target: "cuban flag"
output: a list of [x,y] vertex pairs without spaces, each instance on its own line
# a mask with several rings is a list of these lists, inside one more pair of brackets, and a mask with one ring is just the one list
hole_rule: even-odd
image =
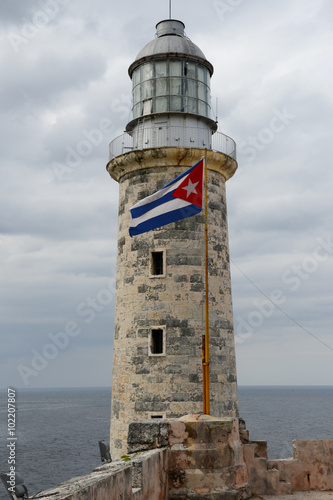
[[140,234],[162,226],[200,213],[202,209],[203,189],[203,170],[204,160],[202,160],[155,193],[145,198],[134,205],[130,210],[132,217],[129,229],[130,236]]

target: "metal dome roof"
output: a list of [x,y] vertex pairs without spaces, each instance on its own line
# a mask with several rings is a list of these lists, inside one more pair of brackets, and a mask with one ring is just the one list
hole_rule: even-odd
[[179,56],[184,56],[190,59],[199,61],[207,67],[212,75],[213,73],[213,67],[207,59],[199,47],[192,42],[184,33],[185,26],[181,21],[168,19],[160,22],[156,25],[157,32],[156,33],[157,37],[146,45],[139,53],[134,61],[129,68],[129,74],[131,76],[135,68],[145,61],[152,59]]

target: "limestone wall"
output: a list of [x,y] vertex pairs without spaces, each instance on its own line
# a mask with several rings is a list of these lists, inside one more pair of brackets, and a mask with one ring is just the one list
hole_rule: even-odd
[[167,450],[163,449],[158,449],[143,453],[133,454],[126,458],[126,462],[121,460],[99,467],[91,474],[84,476],[74,478],[56,487],[43,492],[38,495],[48,500],[165,500],[168,498],[167,485]]
[[267,443],[263,441],[248,441],[248,431],[239,429],[239,420],[232,418],[222,420],[200,415],[189,415],[181,419],[135,422],[130,425],[128,436],[128,455],[124,459],[99,467],[90,475],[75,478],[40,494],[47,500],[198,500],[205,499],[245,500],[254,495],[284,495],[290,495],[295,491],[322,491],[333,490],[333,441],[294,441],[294,458],[282,460],[267,460]]
[[213,417],[202,415],[188,415],[179,419],[167,420],[158,422],[146,421],[131,424],[129,430],[129,451],[145,450],[149,447],[157,448],[162,445],[168,447],[168,499],[173,500],[199,500],[203,498],[211,499],[242,500],[248,499],[251,495],[248,480],[246,466],[244,462],[242,444],[240,440],[238,419],[232,418],[222,420]]
[[168,446],[168,499],[175,500],[210,498],[224,498],[230,500],[244,500],[256,495],[290,495],[295,491],[324,491],[333,490],[333,441],[295,441],[293,458],[282,460],[267,460],[267,441],[249,441],[249,432],[239,425],[239,419],[222,419],[200,415],[188,415],[180,419],[154,422],[148,420],[130,424],[128,450],[132,452]]
[[246,466],[252,493],[260,495],[265,494],[271,495],[290,494],[294,491],[324,491],[333,490],[333,440],[297,440],[293,441],[293,457],[288,459],[270,460],[267,459],[267,441],[248,441],[247,431],[243,431],[242,435],[244,459]]
[[293,443],[293,459],[287,460],[271,460],[269,465],[279,471],[281,479],[290,483],[293,491],[306,491],[333,490],[333,440],[295,440]]

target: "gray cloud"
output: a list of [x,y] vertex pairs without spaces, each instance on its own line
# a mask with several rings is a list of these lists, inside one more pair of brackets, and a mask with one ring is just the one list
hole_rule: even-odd
[[30,15],[36,5],[36,0],[27,0],[24,2],[8,0],[3,0],[1,3],[1,7],[0,11],[1,17],[1,23],[13,23],[22,22],[22,18],[26,16]]
[[[117,184],[107,175],[108,143],[123,131],[130,118],[131,85],[127,72],[128,67],[142,47],[154,37],[155,23],[168,16],[168,6],[144,0],[139,5],[133,0],[120,4],[115,2],[79,0],[59,1],[53,13],[43,20],[38,11],[46,12],[46,1],[23,1],[3,0],[0,8],[2,81],[0,91],[1,210],[0,237],[1,275],[0,286],[2,319],[0,379],[3,385],[24,385],[16,367],[31,364],[32,350],[41,352],[50,341],[49,333],[64,332],[69,322],[76,323],[80,331],[37,376],[29,379],[30,386],[95,385],[111,384],[111,368],[107,375],[104,368],[111,363],[114,298],[111,282],[115,274],[117,238]],[[318,240],[332,236],[332,110],[331,76],[333,72],[331,54],[333,5],[325,0],[302,0],[274,2],[245,0],[234,8],[232,3],[194,0],[173,4],[173,16],[185,21],[187,34],[202,50],[215,67],[212,83],[214,115],[218,97],[220,130],[237,140],[239,169],[227,186],[231,259],[268,297],[276,289],[280,289],[284,299],[281,308],[315,335],[330,344],[333,257],[328,250],[323,261],[313,261]],[[276,309],[256,326],[248,324],[252,312],[259,312],[265,297],[232,265],[233,296],[237,345],[239,384],[326,384],[332,374],[332,352]],[[98,297],[106,303],[98,312],[90,304]],[[251,328],[250,336],[243,334],[246,328]]]

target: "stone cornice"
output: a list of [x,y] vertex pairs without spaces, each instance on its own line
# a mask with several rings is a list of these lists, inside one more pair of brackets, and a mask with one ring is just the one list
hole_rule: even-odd
[[119,156],[109,161],[106,168],[112,178],[120,183],[121,178],[126,174],[145,169],[157,167],[168,167],[183,166],[189,168],[199,161],[203,157],[207,154],[207,161],[208,169],[214,171],[218,172],[227,180],[233,176],[238,166],[236,160],[223,153],[209,150],[193,148],[160,147],[162,148],[152,148],[141,150],[134,150]]

